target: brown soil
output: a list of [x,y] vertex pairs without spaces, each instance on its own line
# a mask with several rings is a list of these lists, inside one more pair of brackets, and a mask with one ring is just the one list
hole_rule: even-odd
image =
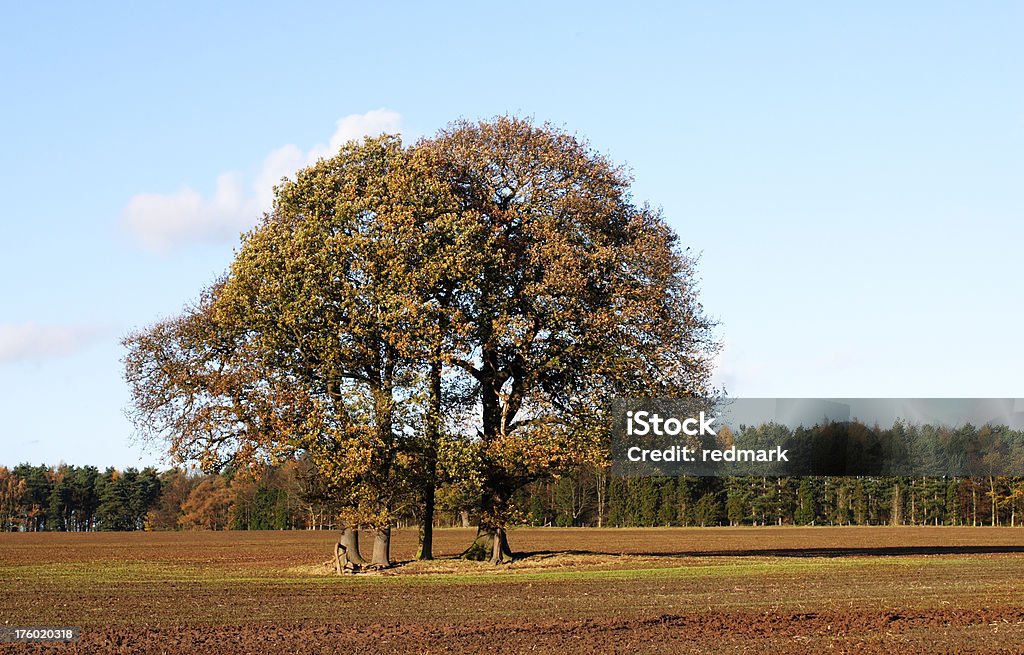
[[[756,529],[575,530],[525,529],[511,533],[512,545],[527,556],[502,569],[450,559],[404,565],[378,575],[334,577],[322,566],[337,535],[325,533],[0,534],[0,622],[12,625],[81,625],[82,641],[66,645],[0,644],[0,653],[208,653],[218,654],[614,652],[669,653],[864,653],[1024,653],[1024,530],[927,528],[760,528]],[[441,530],[436,537],[439,555],[452,557],[472,539],[472,530]],[[396,531],[395,557],[410,558],[415,547],[415,530]]]
[[669,615],[633,620],[593,619],[572,621],[512,622],[501,621],[427,625],[416,622],[360,626],[285,624],[199,627],[187,626],[130,629],[106,628],[88,632],[79,643],[64,645],[0,646],[0,652],[53,653],[136,653],[140,654],[201,653],[232,655],[247,653],[345,654],[360,653],[624,653],[793,653],[816,652],[845,653],[1020,653],[1024,642],[1024,611],[987,609],[970,611],[801,613],[757,614],[746,613]]

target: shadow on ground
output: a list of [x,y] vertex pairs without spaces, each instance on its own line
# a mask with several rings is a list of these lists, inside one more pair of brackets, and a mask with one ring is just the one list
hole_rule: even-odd
[[[828,557],[894,556],[1004,554],[1024,553],[1024,545],[1007,545],[985,546],[968,545],[954,546],[919,546],[792,548],[740,549],[663,552],[644,552],[640,551],[625,553],[631,556],[654,557],[791,557],[795,558]],[[541,550],[515,553],[517,558],[530,557],[543,557],[559,555],[613,555],[618,554],[605,551],[587,550]]]

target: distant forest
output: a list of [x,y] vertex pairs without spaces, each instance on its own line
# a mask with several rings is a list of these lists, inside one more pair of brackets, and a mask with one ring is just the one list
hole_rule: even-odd
[[[539,480],[521,489],[517,498],[518,524],[534,526],[599,526],[622,527],[750,525],[894,525],[1021,526],[1024,506],[1024,478],[996,476],[981,478],[888,477],[616,477],[597,467],[586,467],[555,479]],[[335,529],[337,509],[331,505],[311,463],[291,459],[283,465],[252,472],[197,473],[175,469],[135,468],[99,470],[95,467],[18,465],[12,469],[0,467],[0,531],[70,531]],[[455,486],[439,489],[436,526],[475,525],[474,500]],[[416,524],[415,508],[410,506],[397,522],[399,526]]]

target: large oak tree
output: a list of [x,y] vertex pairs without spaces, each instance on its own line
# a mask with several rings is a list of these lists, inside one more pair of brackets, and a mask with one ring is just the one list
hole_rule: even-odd
[[346,523],[375,530],[374,563],[387,564],[391,524],[398,510],[417,503],[424,526],[420,554],[429,558],[434,490],[446,471],[477,487],[480,531],[467,556],[500,562],[512,556],[505,530],[516,518],[512,494],[528,482],[606,458],[610,400],[616,395],[693,395],[706,393],[715,343],[697,298],[694,265],[658,212],[631,202],[628,175],[571,135],[517,118],[499,118],[491,123],[459,123],[408,148],[393,136],[347,144],[336,157],[317,162],[277,189],[273,211],[247,236],[227,276],[207,290],[196,308],[127,338],[127,372],[141,429],[168,442],[174,455],[215,465],[231,457],[238,463],[308,453],[345,509]]

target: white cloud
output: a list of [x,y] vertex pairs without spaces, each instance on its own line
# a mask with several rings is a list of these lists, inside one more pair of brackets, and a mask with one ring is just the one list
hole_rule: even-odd
[[275,149],[265,157],[247,188],[241,173],[230,171],[218,176],[213,197],[205,197],[187,186],[171,194],[140,193],[130,199],[122,214],[122,224],[141,244],[152,250],[165,252],[181,246],[199,243],[220,243],[234,241],[240,233],[253,226],[262,214],[270,208],[273,198],[273,187],[300,169],[334,153],[346,142],[366,136],[398,132],[401,118],[397,112],[385,109],[378,109],[366,113],[346,116],[338,120],[334,132],[326,144],[318,144],[307,151],[290,144]]
[[213,198],[205,198],[187,186],[172,194],[137,194],[131,198],[123,214],[123,224],[143,245],[152,250],[165,251],[177,246],[191,243],[211,241],[219,242],[236,237],[260,216],[259,205],[256,197],[247,197],[243,190],[242,177],[239,173],[231,172],[219,175]]
[[35,361],[68,355],[82,348],[101,334],[101,330],[90,326],[42,326],[31,323],[0,325],[0,364],[13,363],[23,361]]

